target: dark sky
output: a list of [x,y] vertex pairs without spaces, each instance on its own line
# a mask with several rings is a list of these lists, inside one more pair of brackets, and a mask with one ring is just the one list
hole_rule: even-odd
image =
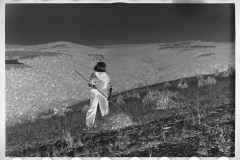
[[129,44],[152,43],[169,42],[189,40],[197,40],[222,42],[235,41],[235,4],[5,4],[5,36],[6,44],[32,45],[60,41],[66,41],[89,46],[94,45]]

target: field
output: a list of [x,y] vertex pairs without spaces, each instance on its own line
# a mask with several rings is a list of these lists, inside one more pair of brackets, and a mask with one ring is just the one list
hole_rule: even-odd
[[[6,51],[17,54],[11,57],[18,57],[19,62],[31,67],[14,68],[6,69],[6,86],[5,90],[6,96],[6,156],[17,157],[45,156],[49,157],[66,156],[82,156],[86,157],[101,156],[125,157],[130,156],[147,157],[152,156],[156,157],[165,156],[172,157],[201,156],[211,157],[227,156],[233,157],[235,153],[235,74],[234,59],[235,53],[234,44],[228,43],[202,42],[198,41],[184,41],[162,44],[127,45],[113,46],[101,46],[89,47],[67,42],[59,42],[33,46],[14,46],[8,45]],[[78,71],[86,77],[90,75],[96,62],[104,60],[108,66],[107,72],[110,76],[114,87],[113,101],[117,107],[110,102],[110,114],[103,118],[98,114],[96,122],[98,127],[92,130],[86,130],[85,123],[85,117],[89,104],[89,88],[85,82],[74,70]]]
[[78,108],[83,109],[85,102],[77,105],[73,110],[68,112],[65,116],[57,116],[47,119],[40,119],[36,122],[23,124],[7,128],[6,133],[6,156],[29,157],[27,156],[50,157],[58,157],[62,156],[75,157],[81,156],[88,157],[96,156],[121,157],[160,157],[164,156],[173,157],[184,157],[195,156],[218,157],[222,156],[233,157],[235,154],[235,102],[234,94],[235,82],[235,77],[232,75],[227,77],[221,76],[215,77],[216,83],[203,86],[199,86],[197,78],[193,77],[185,79],[189,88],[178,88],[177,86],[180,80],[172,81],[168,85],[162,83],[140,88],[126,92],[114,96],[113,100],[124,112],[110,104],[110,115],[103,119],[98,112],[97,121],[98,127],[93,130],[84,130],[85,126],[85,111],[75,109]]

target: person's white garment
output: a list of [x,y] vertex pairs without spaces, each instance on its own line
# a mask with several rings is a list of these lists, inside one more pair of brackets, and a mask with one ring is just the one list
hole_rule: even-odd
[[[96,89],[91,89],[90,107],[87,113],[86,118],[86,124],[88,127],[92,127],[94,125],[97,109],[98,103],[99,105],[102,116],[104,116],[108,114],[109,112],[109,108],[107,99],[108,95],[108,90],[111,85],[110,80],[108,76],[105,72],[95,72],[91,75],[90,79],[90,83],[96,86],[98,88]],[[104,95],[102,95],[103,92]],[[101,91],[102,93],[100,93]]]

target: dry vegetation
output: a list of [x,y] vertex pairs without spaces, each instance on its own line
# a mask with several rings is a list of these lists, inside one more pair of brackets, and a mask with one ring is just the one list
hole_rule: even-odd
[[[122,112],[112,105],[110,105],[110,115],[102,119],[98,112],[97,121],[98,127],[94,130],[84,130],[85,126],[85,112],[79,111],[74,111],[70,112],[65,116],[55,116],[48,119],[40,119],[35,122],[8,127],[6,131],[6,156],[16,156],[20,157],[31,156],[46,156],[50,157],[65,156],[82,156],[86,157],[99,156],[117,156],[160,157],[164,156],[173,157],[201,156],[214,157],[222,156],[233,157],[235,154],[235,100],[234,96],[235,80],[233,75],[228,75],[232,72],[220,73],[217,77],[209,76],[199,76],[206,80],[210,77],[216,81],[216,83],[199,85],[199,78],[194,77],[184,79],[189,86],[185,88],[177,88],[177,85],[183,80],[170,81],[168,87],[163,83],[153,85],[122,93],[113,97],[113,99],[124,112]],[[80,108],[84,106],[78,104]]]

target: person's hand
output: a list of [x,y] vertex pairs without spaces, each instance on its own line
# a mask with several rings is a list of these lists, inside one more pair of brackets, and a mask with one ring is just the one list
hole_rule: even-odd
[[94,85],[89,83],[88,86],[93,88],[96,89],[96,86]]
[[111,101],[111,95],[106,99],[109,101]]

